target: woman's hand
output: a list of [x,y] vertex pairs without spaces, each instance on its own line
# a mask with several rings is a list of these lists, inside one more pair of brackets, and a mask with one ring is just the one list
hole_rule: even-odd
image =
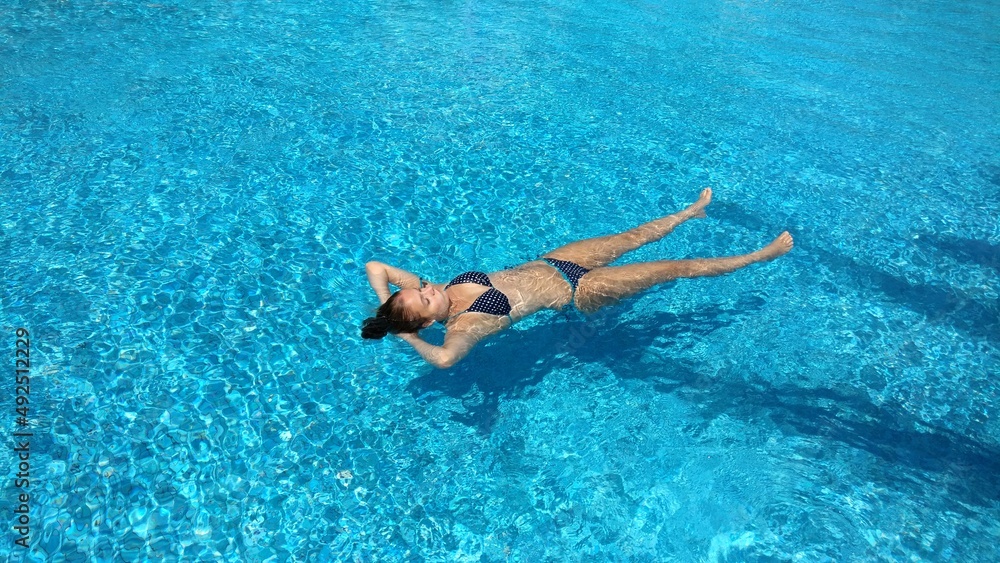
[[432,345],[422,340],[417,333],[399,333],[398,336],[406,341],[429,363],[440,369],[448,369],[468,354],[468,353],[480,338],[471,333],[462,331],[447,331],[443,346]]
[[449,349],[445,347],[432,345],[422,340],[417,333],[399,333],[396,335],[408,342],[427,362],[440,369],[446,369],[451,367],[459,358]]
[[368,279],[371,286],[379,297],[381,303],[385,303],[391,295],[389,284],[394,285],[402,289],[413,288],[420,289],[420,278],[412,273],[375,261],[368,261],[365,266]]
[[402,332],[395,335],[412,345],[416,341],[423,341],[419,337],[417,333],[412,333]]

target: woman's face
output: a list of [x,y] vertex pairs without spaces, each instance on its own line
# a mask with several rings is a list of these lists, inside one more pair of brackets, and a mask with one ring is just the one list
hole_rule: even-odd
[[447,318],[450,302],[446,294],[427,282],[422,282],[422,288],[418,289],[401,289],[396,301],[410,313],[426,320],[425,327],[431,324],[436,320]]

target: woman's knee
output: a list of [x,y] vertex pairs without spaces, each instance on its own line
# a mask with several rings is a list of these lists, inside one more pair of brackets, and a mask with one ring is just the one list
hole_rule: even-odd
[[595,313],[605,305],[589,303],[581,304],[578,299],[573,305],[582,313],[589,316]]
[[587,315],[593,314],[601,307],[592,303],[586,296],[582,296],[578,293],[574,296],[573,305],[577,310]]
[[573,297],[573,304],[577,309],[585,314],[593,314],[608,303],[609,299],[605,292],[597,290],[599,284],[594,283],[597,276],[593,276],[589,279],[586,278],[592,273],[589,272],[581,278]]

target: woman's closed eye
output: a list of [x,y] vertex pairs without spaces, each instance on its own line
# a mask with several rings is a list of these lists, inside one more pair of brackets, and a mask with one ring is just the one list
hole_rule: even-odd
[[421,299],[422,303],[429,304],[429,300],[424,296],[423,290],[427,288],[430,285],[428,281],[420,279],[420,283]]

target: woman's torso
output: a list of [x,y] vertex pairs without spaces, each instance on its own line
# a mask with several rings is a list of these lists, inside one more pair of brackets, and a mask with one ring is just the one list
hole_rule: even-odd
[[[557,270],[545,262],[540,260],[526,263],[511,269],[488,273],[487,275],[494,289],[505,295],[510,306],[510,318],[515,322],[543,309],[558,309],[568,304],[572,296],[569,286]],[[490,290],[489,286],[467,283],[453,285],[447,290],[450,298],[459,300],[460,308],[452,314],[459,313],[467,309],[480,296]],[[480,315],[460,315],[464,317],[480,317],[484,323],[490,321],[488,313]],[[467,322],[475,319],[469,318]]]

